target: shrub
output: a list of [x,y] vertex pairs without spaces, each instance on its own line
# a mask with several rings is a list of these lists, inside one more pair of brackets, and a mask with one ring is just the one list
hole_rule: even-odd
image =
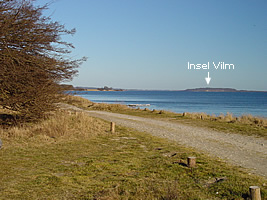
[[47,112],[55,109],[54,103],[59,101],[59,94],[62,88],[57,83],[68,80],[70,80],[77,72],[76,68],[86,59],[72,60],[67,57],[73,45],[61,40],[61,35],[75,34],[75,29],[66,31],[65,27],[57,22],[52,22],[50,18],[42,15],[44,10],[47,9],[47,5],[40,7],[35,7],[32,0],[2,0],[0,3],[0,61],[1,68],[0,73],[0,103],[3,107],[20,113],[20,120],[24,121],[31,120],[37,120]]

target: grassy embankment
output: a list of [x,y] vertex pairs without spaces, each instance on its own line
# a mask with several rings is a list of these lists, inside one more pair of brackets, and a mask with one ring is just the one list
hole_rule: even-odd
[[220,131],[223,131],[229,133],[235,133],[247,135],[252,135],[262,137],[267,139],[267,119],[253,116],[249,115],[245,115],[240,117],[234,117],[232,114],[228,113],[225,115],[221,114],[220,116],[210,115],[203,113],[187,113],[184,117],[182,112],[182,114],[165,111],[161,111],[145,109],[133,109],[126,106],[127,105],[114,104],[94,103],[88,100],[78,96],[66,96],[64,102],[86,109],[91,110],[99,110],[119,113],[152,118],[160,118],[158,119],[166,120],[188,124],[194,126],[209,128]]
[[[248,189],[251,184],[261,186],[262,198],[267,198],[266,179],[243,172],[239,168],[230,166],[221,161],[209,157],[187,148],[182,147],[173,142],[162,139],[121,127],[117,127],[116,134],[110,134],[109,129],[109,123],[102,120],[93,118],[81,113],[74,113],[67,111],[57,111],[44,120],[36,124],[29,124],[19,127],[0,129],[0,137],[3,142],[3,147],[0,151],[0,199],[166,199],[246,199],[248,195]],[[185,165],[187,156],[197,156],[197,167],[191,170]]]

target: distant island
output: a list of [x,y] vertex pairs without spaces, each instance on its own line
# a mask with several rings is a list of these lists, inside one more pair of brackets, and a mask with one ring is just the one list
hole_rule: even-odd
[[238,90],[230,88],[197,88],[193,89],[187,89],[183,91],[196,92],[237,92]]
[[231,88],[197,88],[193,89],[187,89],[183,91],[194,92],[267,92],[265,91],[256,91],[242,90],[238,90]]

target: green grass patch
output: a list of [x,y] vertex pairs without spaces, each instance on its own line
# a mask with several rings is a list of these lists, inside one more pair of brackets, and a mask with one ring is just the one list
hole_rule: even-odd
[[[257,185],[261,187],[262,199],[267,198],[266,180],[257,176],[247,174],[237,167],[232,167],[222,162],[178,145],[178,144],[129,129],[118,127],[116,134],[111,134],[107,131],[100,135],[94,137],[82,139],[81,138],[61,140],[37,146],[30,143],[12,148],[4,148],[0,150],[0,176],[1,180],[0,191],[0,199],[246,199],[248,195],[248,188],[252,185]],[[197,167],[191,170],[185,164],[188,156],[197,156]]]

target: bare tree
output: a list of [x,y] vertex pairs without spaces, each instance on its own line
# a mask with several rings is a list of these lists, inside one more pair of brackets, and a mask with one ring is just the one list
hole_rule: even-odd
[[38,119],[46,112],[54,109],[54,103],[57,102],[60,91],[59,83],[63,81],[70,80],[77,73],[77,69],[81,63],[85,58],[74,60],[68,56],[71,52],[73,45],[62,40],[61,35],[71,35],[75,33],[75,29],[68,30],[62,25],[57,22],[53,22],[50,17],[46,17],[42,15],[43,11],[48,8],[48,4],[41,7],[34,6],[32,0],[2,0],[0,3],[0,105],[5,108],[19,112],[23,119],[32,120]]

